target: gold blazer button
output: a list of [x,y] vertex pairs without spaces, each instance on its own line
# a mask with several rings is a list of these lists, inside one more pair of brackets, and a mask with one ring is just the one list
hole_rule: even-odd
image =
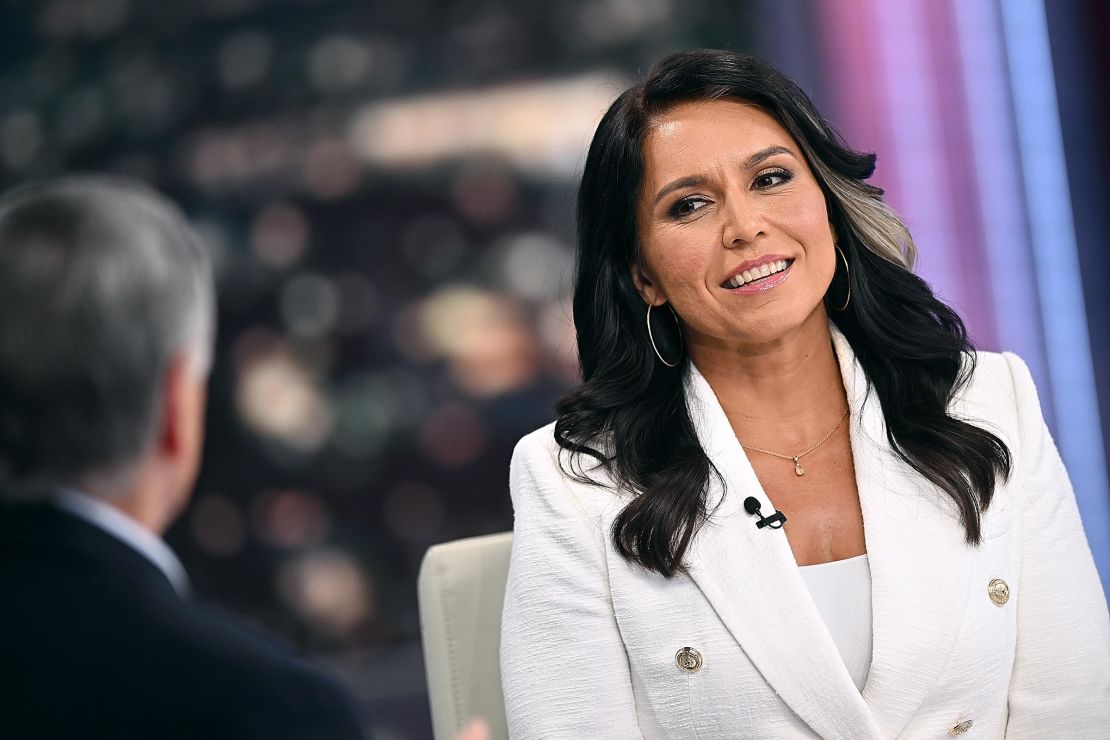
[[703,659],[701,654],[696,650],[690,647],[684,647],[676,653],[675,660],[678,667],[685,672],[690,673],[695,673],[701,669],[703,665]]
[[1003,605],[1009,601],[1010,591],[1008,584],[1002,579],[996,578],[990,581],[988,585],[988,594],[992,602],[999,606]]
[[956,736],[964,733],[973,726],[973,721],[969,719],[960,722],[948,730],[947,734],[950,736]]

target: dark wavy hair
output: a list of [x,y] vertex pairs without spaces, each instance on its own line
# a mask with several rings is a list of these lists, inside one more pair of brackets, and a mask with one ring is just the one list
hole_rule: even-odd
[[[850,287],[849,308],[828,314],[852,347],[884,412],[888,441],[899,456],[955,500],[969,545],[981,542],[981,514],[990,505],[997,477],[1008,477],[1012,463],[1009,448],[995,435],[948,413],[949,402],[970,378],[975,357],[962,320],[911,270],[916,248],[902,221],[882,200],[882,190],[865,182],[873,173],[876,156],[850,150],[796,84],[761,59],[729,51],[699,50],[670,55],[650,70],[644,82],[621,93],[602,118],[590,147],[578,196],[578,254],[573,306],[582,382],[558,402],[555,432],[564,471],[580,481],[598,483],[582,463],[592,457],[618,488],[633,495],[613,524],[612,537],[622,557],[669,577],[683,570],[684,553],[708,515],[706,501],[711,479],[721,477],[700,445],[683,393],[689,359],[670,368],[657,361],[644,327],[645,304],[632,283],[629,267],[640,259],[636,214],[644,178],[643,142],[655,119],[680,103],[726,99],[752,103],[776,119],[796,140],[824,193],[829,215],[851,271],[836,270],[825,304],[838,309]],[[679,356],[681,339],[660,320],[654,334],[666,357]]]

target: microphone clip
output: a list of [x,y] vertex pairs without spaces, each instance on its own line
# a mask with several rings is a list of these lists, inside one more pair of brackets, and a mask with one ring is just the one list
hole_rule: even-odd
[[760,511],[761,507],[759,500],[754,497],[749,496],[743,501],[744,508],[747,513],[758,517],[756,524],[758,530],[768,526],[772,529],[781,529],[787,520],[785,516],[782,512],[776,510],[772,515],[766,517],[762,515]]

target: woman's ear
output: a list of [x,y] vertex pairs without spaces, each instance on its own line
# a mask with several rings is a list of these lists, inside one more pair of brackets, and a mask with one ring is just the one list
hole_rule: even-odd
[[832,240],[834,245],[837,245],[839,240],[837,232],[835,226],[831,220],[829,222],[829,227]]
[[646,267],[639,259],[629,265],[632,281],[637,291],[646,304],[653,306],[661,305],[666,302],[666,298]]

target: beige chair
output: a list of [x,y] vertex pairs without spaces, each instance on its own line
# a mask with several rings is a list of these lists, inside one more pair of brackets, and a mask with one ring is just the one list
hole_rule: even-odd
[[483,717],[489,723],[491,740],[508,739],[499,668],[500,620],[508,571],[512,532],[459,540],[430,547],[423,560],[418,577],[418,594],[422,641],[435,740],[450,740],[475,716]]

